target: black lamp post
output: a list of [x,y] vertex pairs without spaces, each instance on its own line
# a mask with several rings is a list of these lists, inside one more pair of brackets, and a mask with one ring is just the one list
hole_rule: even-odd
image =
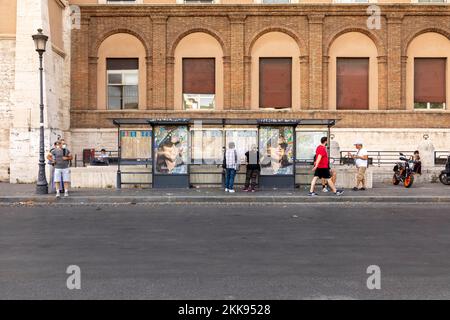
[[39,159],[39,167],[37,184],[36,189],[36,194],[48,194],[48,184],[46,178],[45,169],[44,146],[44,115],[43,92],[43,68],[42,64],[43,60],[43,54],[46,48],[46,43],[49,37],[42,33],[42,29],[37,29],[38,33],[32,36],[35,43],[36,50],[39,54],[40,66],[39,70],[40,72],[40,136]]

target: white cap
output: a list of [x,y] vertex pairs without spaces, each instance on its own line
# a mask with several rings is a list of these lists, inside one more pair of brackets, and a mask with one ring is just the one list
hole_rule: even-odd
[[357,139],[354,144],[355,145],[363,145],[363,141],[361,139]]

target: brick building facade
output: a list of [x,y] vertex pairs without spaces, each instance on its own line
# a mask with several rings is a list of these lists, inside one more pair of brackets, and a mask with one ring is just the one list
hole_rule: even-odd
[[[447,128],[450,121],[450,114],[447,109],[436,111],[413,110],[407,103],[407,51],[410,44],[416,37],[426,33],[437,33],[450,41],[450,7],[441,5],[381,5],[380,29],[367,29],[367,5],[325,5],[304,4],[300,5],[251,5],[125,6],[115,7],[81,6],[81,29],[72,31],[71,128],[112,127],[110,117],[148,117],[169,115],[174,117],[289,118],[339,118],[338,128]],[[223,50],[223,105],[221,110],[207,111],[184,111],[174,104],[174,77],[175,51],[179,42],[191,33],[205,33],[215,38]],[[97,94],[99,90],[97,77],[98,49],[104,40],[116,33],[127,33],[139,39],[145,48],[146,88],[139,88],[146,91],[146,103],[136,111],[108,111],[97,104]],[[300,92],[300,106],[285,110],[254,109],[251,105],[253,83],[251,74],[252,48],[259,38],[271,32],[287,34],[299,47],[299,86],[292,89]],[[376,89],[378,97],[375,105],[368,110],[336,110],[330,102],[329,78],[330,48],[335,40],[347,33],[360,33],[369,38],[376,47],[378,79]]]

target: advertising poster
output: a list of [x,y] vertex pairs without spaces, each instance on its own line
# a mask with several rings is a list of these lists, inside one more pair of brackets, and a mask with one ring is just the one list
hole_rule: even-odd
[[187,174],[188,156],[188,131],[187,126],[156,126],[155,129],[154,145],[155,159],[155,174]]
[[226,145],[227,149],[230,142],[235,142],[238,158],[239,163],[245,163],[246,159],[245,158],[245,153],[251,149],[253,145],[257,146],[257,130],[226,130]]
[[296,139],[296,153],[297,157],[296,157],[298,161],[303,162],[309,163],[314,161],[315,151],[317,147],[320,143],[321,137],[327,137],[327,131],[310,131],[306,132],[298,131]]
[[191,142],[192,148],[192,164],[222,164],[223,154],[222,148],[223,142],[223,135],[222,130],[191,130],[192,138]]
[[134,160],[151,159],[151,140],[152,134],[151,130],[120,130],[121,148],[121,155],[122,159],[132,159]]
[[271,127],[261,126],[259,132],[259,147],[261,158],[260,162],[261,166],[261,175],[289,175],[293,174],[294,150],[294,128],[290,126],[277,126]]

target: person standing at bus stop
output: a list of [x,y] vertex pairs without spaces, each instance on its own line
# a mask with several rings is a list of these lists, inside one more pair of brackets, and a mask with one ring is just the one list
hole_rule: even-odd
[[230,147],[226,150],[225,157],[226,166],[225,179],[225,192],[235,193],[233,192],[235,192],[233,188],[234,186],[234,181],[238,165],[238,160],[237,153],[235,149],[235,143],[230,141],[229,146]]
[[311,196],[317,196],[317,193],[314,192],[315,186],[318,179],[326,179],[329,187],[338,197],[343,194],[343,190],[337,190],[331,178],[332,178],[330,171],[329,164],[328,154],[326,146],[327,146],[328,138],[323,136],[321,139],[321,143],[316,149],[316,153],[314,165],[312,171],[314,171],[314,176],[311,182],[310,191],[308,195]]
[[[357,140],[354,144],[357,150],[357,154],[348,153],[348,156],[354,159],[355,164],[356,168],[356,185],[353,189],[353,191],[366,191],[366,181],[365,177],[366,173],[366,170],[368,166],[368,154],[367,150],[363,147],[363,143],[361,140]],[[358,186],[361,185],[361,188]]]
[[258,178],[260,170],[259,156],[259,152],[257,149],[256,145],[252,145],[251,149],[245,153],[246,161],[246,176],[245,185],[243,191],[246,192],[255,192]]

